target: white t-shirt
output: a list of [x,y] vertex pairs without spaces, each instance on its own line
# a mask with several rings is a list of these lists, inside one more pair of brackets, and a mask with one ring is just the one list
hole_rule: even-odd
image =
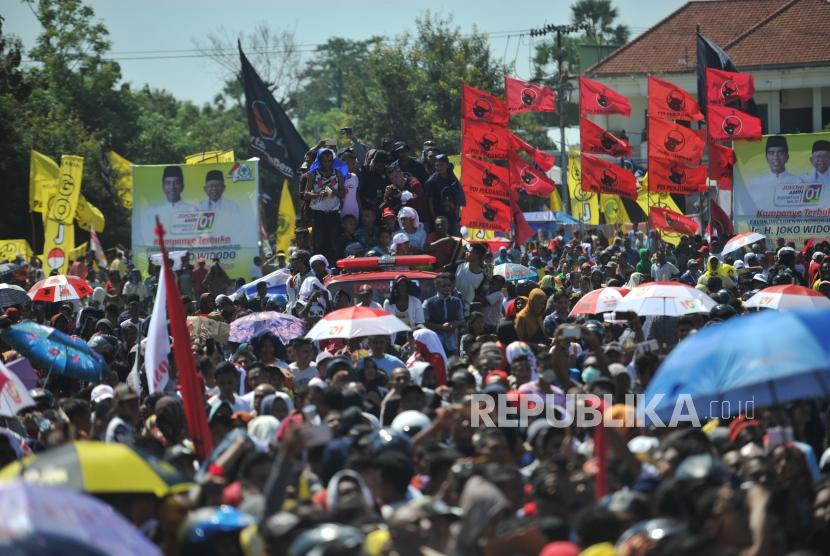
[[484,271],[476,273],[471,271],[469,263],[465,262],[459,266],[456,272],[456,287],[460,293],[465,303],[464,312],[467,317],[470,312],[470,305],[474,300],[476,289],[480,286],[484,279]]
[[488,294],[486,297],[487,303],[482,312],[484,316],[485,322],[488,326],[497,327],[503,316],[503,307],[504,295],[501,291],[497,291]]
[[411,327],[421,324],[425,322],[422,303],[416,296],[409,295],[408,306],[406,311],[399,311],[394,303],[390,302],[388,298],[384,300],[383,309],[384,310],[394,315]]
[[301,369],[298,367],[296,362],[291,362],[289,367],[294,379],[295,387],[307,385],[310,380],[319,376],[319,373],[315,362],[311,362],[307,368]]
[[344,186],[346,193],[342,201],[341,216],[348,214],[353,215],[358,222],[360,221],[359,216],[359,211],[360,213],[357,197],[357,193],[359,181],[356,175],[351,172],[348,177],[344,180]]
[[671,280],[673,276],[679,275],[679,270],[671,263],[667,261],[661,265],[655,264],[657,263],[652,264],[651,271],[652,278],[656,281],[667,281]]
[[[248,412],[252,411],[252,404],[247,401],[244,397],[234,393],[234,401],[233,408],[234,412]],[[217,394],[207,400],[207,402],[211,409],[219,405],[222,401]]]

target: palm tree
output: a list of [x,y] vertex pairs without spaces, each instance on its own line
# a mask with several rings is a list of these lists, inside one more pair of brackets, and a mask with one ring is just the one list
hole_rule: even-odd
[[614,22],[618,16],[618,11],[612,4],[611,0],[579,0],[571,6],[572,16],[572,22],[577,25],[584,25],[586,30],[586,37],[597,44],[604,44],[621,45],[627,42],[630,33],[628,27],[622,24],[614,26]]

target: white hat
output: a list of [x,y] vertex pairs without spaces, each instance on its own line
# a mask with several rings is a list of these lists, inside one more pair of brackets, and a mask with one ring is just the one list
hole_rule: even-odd
[[327,270],[328,270],[329,266],[329,263],[326,257],[320,254],[319,254],[312,256],[309,260],[309,264],[311,267],[314,263],[319,262],[323,262]]
[[734,266],[735,269],[738,270],[744,269],[746,265],[745,265],[744,261],[740,260],[736,261],[735,261],[733,266]]
[[755,281],[759,281],[764,283],[768,283],[767,279],[764,275],[760,273],[757,273],[753,275],[752,280]]
[[114,391],[112,387],[108,385],[104,384],[99,384],[93,388],[90,395],[91,403],[97,404],[104,400],[114,398]]
[[409,243],[409,238],[407,234],[403,233],[397,233],[392,239],[392,245],[395,246],[405,243]]

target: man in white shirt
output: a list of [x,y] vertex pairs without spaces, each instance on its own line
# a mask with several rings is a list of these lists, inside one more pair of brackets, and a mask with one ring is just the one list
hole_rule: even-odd
[[289,368],[293,376],[295,388],[307,385],[311,379],[319,376],[319,372],[313,359],[313,347],[310,341],[303,338],[298,338],[293,341],[296,361],[290,363]]
[[232,363],[225,361],[217,366],[214,373],[217,386],[219,390],[219,394],[213,396],[207,400],[208,405],[213,408],[224,402],[228,403],[233,407],[233,411],[249,412],[253,410],[250,402],[237,393],[239,389],[239,372]]
[[818,183],[826,186],[830,186],[830,141],[824,140],[818,140],[813,143],[810,161],[814,169],[804,174],[801,179],[805,183]]
[[239,209],[237,204],[232,200],[223,197],[226,187],[224,181],[224,174],[219,170],[210,170],[206,175],[204,190],[206,197],[197,206],[198,210],[205,211],[215,211],[222,216],[227,215],[229,219],[238,216]]
[[115,408],[116,415],[112,418],[108,424],[105,435],[105,441],[108,443],[120,443],[132,445],[134,441],[135,428],[140,423],[140,412],[138,395],[131,387],[125,384],[116,386],[114,398]]
[[651,275],[654,281],[669,281],[680,275],[679,269],[674,265],[666,260],[664,252],[658,252],[656,256],[656,262],[652,264],[651,271]]
[[765,154],[770,171],[754,178],[749,182],[747,195],[735,195],[735,214],[754,215],[760,210],[775,210],[775,199],[777,192],[781,186],[802,183],[801,179],[785,170],[789,158],[788,145],[786,136],[770,136],[767,140]]
[[357,196],[359,180],[356,174],[358,167],[355,154],[350,147],[340,152],[340,158],[347,163],[349,170],[349,174],[345,177],[341,194],[342,205],[341,210],[341,220],[343,215],[349,214],[354,216],[356,221],[360,222],[360,209]]
[[169,234],[175,233],[175,215],[178,213],[193,212],[197,209],[192,205],[183,201],[181,197],[184,187],[184,183],[182,169],[178,166],[166,166],[163,172],[163,190],[167,201],[149,207],[146,217],[142,219],[142,234],[144,238],[144,245],[153,245],[155,219],[156,215]]
[[483,261],[486,251],[486,245],[477,243],[475,244],[468,244],[467,249],[466,261],[457,268],[456,275],[456,289],[459,291],[464,302],[464,316],[467,317],[470,313],[470,306],[474,299],[476,290],[479,288],[484,280]]

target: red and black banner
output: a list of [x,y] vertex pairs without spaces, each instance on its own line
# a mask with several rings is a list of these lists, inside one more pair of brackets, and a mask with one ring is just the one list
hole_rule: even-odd
[[546,174],[534,167],[515,153],[509,157],[510,177],[511,188],[524,190],[527,194],[547,198],[556,190],[556,184]]
[[720,106],[729,105],[735,103],[747,103],[754,95],[754,77],[752,74],[727,71],[710,68],[706,68],[707,104]]
[[633,154],[630,143],[615,136],[587,118],[580,118],[580,132],[581,152],[586,153],[601,154],[619,157]]
[[621,114],[628,117],[632,113],[628,99],[624,96],[606,87],[600,83],[580,76],[579,80],[580,92],[580,115],[593,114]]
[[490,159],[507,159],[509,153],[514,146],[513,135],[507,128],[473,120],[463,120],[462,133],[462,153]]
[[709,143],[709,154],[708,177],[717,181],[720,188],[726,190],[731,190],[732,186],[733,168],[736,161],[736,156],[733,149],[714,143]]
[[505,76],[505,94],[508,111],[512,115],[531,111],[554,112],[556,96],[553,89],[536,84],[515,79]]
[[543,171],[548,171],[555,166],[555,156],[537,149],[516,135],[511,133],[512,145],[514,149],[523,151],[528,154]]
[[597,193],[614,194],[631,199],[636,200],[637,196],[637,181],[635,176],[629,171],[615,164],[610,163],[598,157],[587,155],[583,153],[581,157],[582,186],[583,190]]
[[706,143],[691,129],[659,118],[648,117],[648,154],[649,158],[656,156],[682,162],[689,165],[696,165],[700,163]]
[[703,115],[700,111],[698,104],[692,96],[672,83],[654,77],[648,76],[648,115],[665,119],[692,121],[703,119]]
[[467,156],[462,159],[463,175],[463,187],[465,192],[471,192],[497,199],[509,200],[510,177],[508,168]]
[[463,83],[462,94],[462,117],[467,120],[483,122],[501,126],[507,126],[509,119],[507,108],[505,101],[489,93]]
[[688,167],[682,163],[653,156],[649,160],[648,171],[648,178],[649,190],[656,193],[695,194],[706,192],[707,188],[707,166]]
[[651,207],[649,214],[649,225],[662,231],[679,233],[679,234],[691,236],[696,234],[700,227],[698,222],[694,219],[670,210],[658,207]]
[[760,140],[762,135],[762,127],[760,119],[733,107],[710,105],[708,110],[707,125],[709,138],[713,140],[728,140],[741,139]]
[[466,203],[461,212],[461,224],[468,227],[490,230],[509,231],[513,217],[509,202],[491,198],[471,191],[465,191]]

